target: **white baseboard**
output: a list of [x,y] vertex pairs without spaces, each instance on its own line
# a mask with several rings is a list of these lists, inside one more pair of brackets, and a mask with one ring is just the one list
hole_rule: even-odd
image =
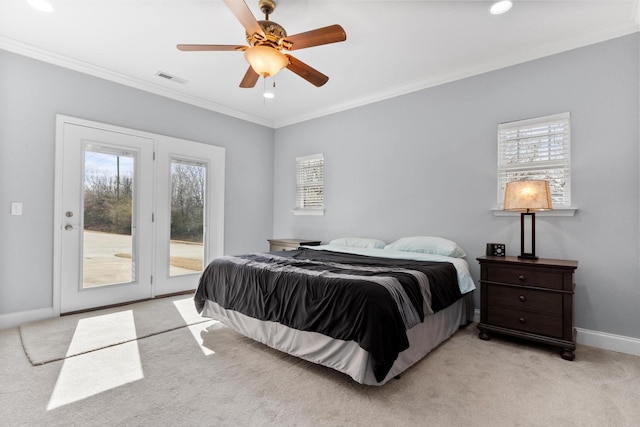
[[15,327],[25,323],[27,323],[47,319],[55,317],[53,307],[49,308],[25,311],[1,315],[0,316],[0,329]]
[[[640,339],[591,330],[580,328],[576,328],[577,335],[576,340],[577,344],[633,355],[640,356]],[[480,310],[476,309],[474,313],[474,322],[478,323],[480,320]]]
[[640,356],[640,339],[636,338],[595,331],[580,328],[576,328],[577,334],[577,338],[576,339],[578,344],[585,345],[618,352],[638,356]]

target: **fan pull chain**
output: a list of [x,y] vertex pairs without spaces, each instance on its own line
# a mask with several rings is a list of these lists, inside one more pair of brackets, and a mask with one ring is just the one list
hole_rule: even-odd
[[267,79],[266,76],[263,80],[263,93],[264,103],[266,106],[266,100],[269,99],[273,99],[275,96],[275,86],[276,88],[275,76],[272,76],[273,82],[271,86],[272,88],[270,91],[268,88]]

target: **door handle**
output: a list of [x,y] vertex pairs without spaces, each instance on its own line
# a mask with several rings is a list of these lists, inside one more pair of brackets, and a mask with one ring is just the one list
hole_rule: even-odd
[[65,229],[65,230],[69,231],[73,229],[78,228],[71,225],[72,224],[68,224],[64,227]]

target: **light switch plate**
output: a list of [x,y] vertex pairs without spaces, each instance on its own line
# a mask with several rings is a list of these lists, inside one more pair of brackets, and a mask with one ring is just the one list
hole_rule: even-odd
[[22,211],[23,205],[22,207],[22,202],[11,202],[11,215],[22,215]]

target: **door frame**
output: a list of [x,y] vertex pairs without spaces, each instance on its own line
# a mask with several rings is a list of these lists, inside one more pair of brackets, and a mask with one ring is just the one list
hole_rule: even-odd
[[[155,140],[157,147],[163,143],[184,141],[188,143],[199,143],[158,134],[88,120],[65,115],[56,114],[54,185],[54,200],[53,231],[54,235],[52,304],[54,316],[59,316],[61,312],[61,286],[62,234],[64,225],[63,202],[63,176],[62,171],[64,163],[64,125],[69,124],[96,128],[112,132],[118,132]],[[208,231],[205,265],[216,257],[223,255],[224,249],[225,151],[223,147],[200,143],[215,148],[211,171],[214,179],[208,180],[211,186],[208,190],[208,205],[206,223]],[[154,218],[158,209],[157,190],[156,168],[154,164],[154,189],[153,206]],[[151,286],[151,298],[157,297],[155,279]],[[154,273],[157,270],[155,252],[151,268]],[[156,237],[157,223],[152,223],[154,240]]]

